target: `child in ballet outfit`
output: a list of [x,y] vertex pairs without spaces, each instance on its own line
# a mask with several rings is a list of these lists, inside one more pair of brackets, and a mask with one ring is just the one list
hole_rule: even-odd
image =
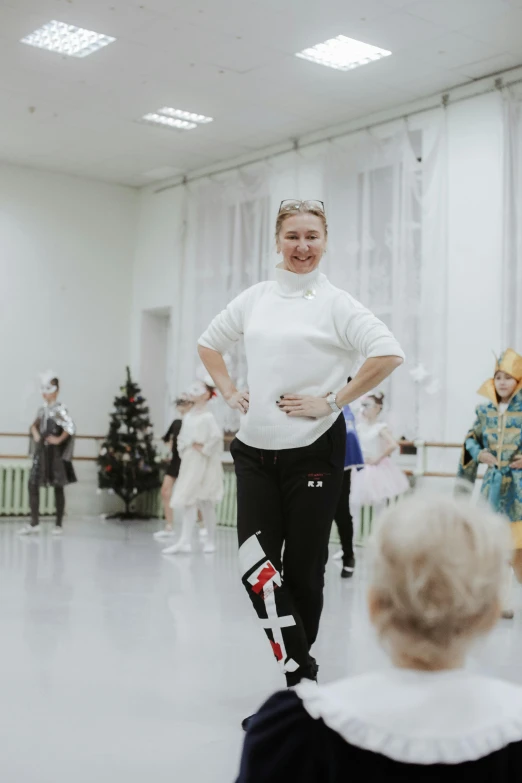
[[164,511],[165,521],[164,529],[157,531],[153,534],[154,538],[158,540],[170,538],[174,535],[173,524],[173,510],[170,504],[174,485],[178,477],[181,463],[181,459],[179,455],[177,442],[182,423],[182,419],[185,414],[192,406],[192,402],[182,395],[176,401],[176,409],[178,416],[173,421],[163,439],[164,442],[170,444],[171,450],[171,455],[169,463],[166,469],[161,489],[161,497]]
[[384,394],[377,392],[366,396],[363,400],[361,407],[362,416],[357,428],[358,435],[364,458],[364,469],[353,472],[350,499],[352,515],[356,515],[363,506],[372,506],[376,512],[389,501],[407,492],[410,486],[406,476],[389,457],[398,448],[398,444],[385,422],[380,419],[384,401]]
[[223,432],[208,406],[208,402],[215,394],[214,387],[201,381],[196,381],[188,391],[187,397],[193,404],[190,410],[184,415],[177,442],[181,463],[178,477],[175,483],[170,506],[182,512],[182,530],[179,542],[163,550],[163,554],[170,555],[192,552],[192,539],[198,516],[198,507],[201,512],[207,532],[204,553],[211,553],[215,551],[215,530],[217,523],[215,505],[220,502],[223,496],[223,469],[221,460],[223,448]]
[[67,409],[58,399],[60,388],[59,380],[54,372],[48,371],[40,375],[42,396],[45,404],[40,408],[30,429],[33,460],[29,480],[29,495],[31,515],[30,523],[25,525],[18,533],[23,536],[40,533],[39,514],[40,487],[54,487],[56,514],[56,523],[52,533],[58,536],[62,534],[62,526],[65,509],[65,486],[77,481],[72,462],[76,427]]

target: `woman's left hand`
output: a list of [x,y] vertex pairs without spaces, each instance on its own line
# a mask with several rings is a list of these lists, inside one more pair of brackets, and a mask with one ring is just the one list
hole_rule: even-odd
[[515,469],[522,469],[522,456],[515,458],[515,460],[511,463],[510,464],[510,468]]
[[194,449],[201,453],[203,451],[204,445],[200,443],[194,443],[193,446]]
[[286,394],[277,402],[278,407],[286,414],[293,417],[303,417],[317,419],[330,415],[332,411],[325,397],[320,397]]

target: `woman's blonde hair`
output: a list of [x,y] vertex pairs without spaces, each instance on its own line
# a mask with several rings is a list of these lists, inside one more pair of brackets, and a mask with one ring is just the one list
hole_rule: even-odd
[[379,520],[379,528],[374,539],[372,588],[373,620],[381,639],[394,654],[405,654],[420,667],[431,668],[444,665],[447,661],[464,655],[473,639],[491,628],[499,614],[504,573],[511,548],[507,522],[484,506],[473,506],[467,501],[439,497],[413,496],[391,507]]

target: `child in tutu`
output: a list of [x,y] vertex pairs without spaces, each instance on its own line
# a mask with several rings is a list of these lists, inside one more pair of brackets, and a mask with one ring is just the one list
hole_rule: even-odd
[[408,491],[409,484],[406,475],[390,460],[390,456],[399,446],[385,422],[380,419],[384,401],[384,396],[381,392],[367,395],[362,402],[362,419],[357,429],[365,463],[364,469],[353,473],[350,500],[351,509],[354,516],[359,513],[361,506],[373,506],[376,511],[390,500]]
[[177,442],[178,449],[181,459],[179,475],[175,483],[170,504],[172,508],[181,510],[183,519],[181,537],[177,543],[163,550],[163,554],[191,553],[192,549],[192,538],[198,515],[198,507],[201,512],[207,532],[207,540],[204,546],[204,552],[210,553],[215,551],[214,535],[217,522],[215,510],[215,505],[223,498],[223,469],[221,459],[223,448],[223,433],[208,406],[208,402],[216,394],[213,386],[197,380],[188,391],[188,399],[193,403],[192,407],[184,416]]

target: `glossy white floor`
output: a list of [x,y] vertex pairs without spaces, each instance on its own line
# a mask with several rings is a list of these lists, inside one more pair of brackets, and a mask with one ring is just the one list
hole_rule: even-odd
[[[63,539],[52,539],[49,524],[39,538],[18,538],[16,522],[0,521],[0,777],[10,783],[142,783],[149,780],[158,783],[231,783],[235,778],[242,739],[240,720],[283,683],[237,576],[235,532],[220,530],[216,555],[161,557],[161,545],[151,539],[152,523],[119,523],[69,520]],[[387,664],[368,627],[364,605],[366,577],[362,552],[353,581],[340,580],[338,564],[329,563],[325,608],[320,638],[316,648],[322,682]],[[487,643],[478,650],[472,664],[522,683],[522,608],[513,622],[503,621]]]

